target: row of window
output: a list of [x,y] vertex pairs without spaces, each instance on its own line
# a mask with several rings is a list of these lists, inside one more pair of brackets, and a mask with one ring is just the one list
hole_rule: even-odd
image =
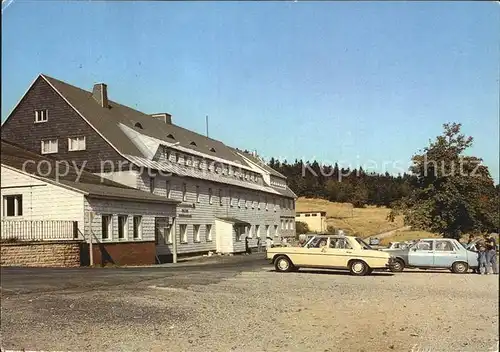
[[[77,137],[68,137],[68,151],[80,151],[86,149],[86,140],[84,136]],[[46,140],[41,140],[41,154],[49,154],[58,152],[58,139],[50,139]]]
[[[131,216],[127,215],[117,215],[118,235],[118,240],[125,240],[129,239],[129,229],[130,231],[129,221],[131,221],[132,226],[131,233],[132,231],[131,238],[136,239],[142,239],[142,216],[136,215]],[[103,240],[112,239],[113,232],[114,228],[113,219],[113,214],[107,214],[102,216],[101,220],[101,232]]]
[[204,159],[176,152],[171,152],[168,148],[164,147],[162,150],[162,156],[164,160],[174,162],[203,170],[205,169],[226,176],[238,178],[242,180],[249,180],[255,182],[259,181],[259,174],[250,171],[235,169],[231,166],[220,162],[212,161],[210,162]]
[[293,230],[294,226],[294,222],[296,222],[292,219],[281,219],[281,229],[284,230]]
[[314,217],[318,216],[318,213],[307,213],[305,214],[296,214],[296,217],[300,217],[303,216],[308,217],[312,217],[310,216]]
[[[166,244],[172,244],[175,230],[172,224],[167,224],[162,227],[157,227],[156,232],[156,243],[159,244],[163,243]],[[202,226],[204,229],[205,242],[212,242],[212,225],[210,224],[205,225],[195,224],[193,227],[193,241],[200,244],[202,236]],[[179,227],[180,240],[181,244],[188,244],[188,224],[180,224]]]
[[[206,242],[211,242],[213,239],[213,235],[212,231],[213,227],[211,224],[204,225],[197,224],[193,225],[193,243],[201,243],[203,234]],[[261,225],[250,225],[248,226],[235,226],[236,240],[240,241],[245,237],[253,238],[254,233],[257,239],[261,237]],[[173,243],[175,228],[170,224],[165,225],[165,226],[157,228],[156,239],[156,244],[171,244]],[[188,244],[188,224],[179,224],[180,244]],[[265,225],[265,231],[266,237],[271,237],[273,234],[276,238],[279,234],[278,229],[278,225]],[[203,228],[204,233],[201,232]]]
[[[233,192],[229,191],[229,205],[248,208],[251,207],[253,210],[257,205],[257,209],[260,209],[261,200],[242,199],[241,194],[233,194]],[[295,209],[295,204],[292,199],[281,198],[279,206],[283,209]],[[166,181],[165,188],[165,194],[167,198],[172,198],[172,186],[170,181]],[[187,183],[182,183],[182,191],[181,198],[184,202],[188,201]],[[156,179],[152,176],[149,181],[150,192],[154,193],[156,189]],[[195,202],[200,204],[201,200],[200,185],[196,185]],[[208,188],[208,203],[213,205],[214,201],[213,188]],[[223,199],[223,193],[222,189],[219,189],[217,194],[220,206],[224,206]],[[274,197],[273,200],[273,210],[276,211],[278,206]],[[268,210],[268,197],[264,198],[265,209]]]

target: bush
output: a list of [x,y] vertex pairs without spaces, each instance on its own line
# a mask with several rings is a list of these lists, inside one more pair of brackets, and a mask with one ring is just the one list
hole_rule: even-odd
[[307,223],[301,222],[296,222],[295,226],[296,228],[296,235],[304,234],[309,232],[309,228]]
[[327,228],[326,232],[330,234],[336,234],[336,230],[334,226],[330,225],[328,225]]

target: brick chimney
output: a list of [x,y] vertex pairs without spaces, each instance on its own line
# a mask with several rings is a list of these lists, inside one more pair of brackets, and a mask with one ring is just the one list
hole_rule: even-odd
[[108,108],[109,107],[108,103],[107,86],[107,85],[103,83],[99,83],[94,85],[92,93],[93,98],[104,108]]
[[154,114],[151,114],[151,116],[155,119],[160,120],[165,123],[168,124],[172,124],[171,115],[168,113],[158,113]]

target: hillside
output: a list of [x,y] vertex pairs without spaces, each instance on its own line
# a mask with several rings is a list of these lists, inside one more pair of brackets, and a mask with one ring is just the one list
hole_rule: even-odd
[[398,217],[393,223],[387,220],[390,209],[385,207],[367,206],[364,208],[355,208],[349,203],[342,203],[330,202],[323,199],[298,197],[296,204],[296,211],[310,211],[315,210],[322,211],[326,211],[327,215],[327,224],[336,228],[345,230],[349,234],[355,234],[364,237],[396,229],[403,226],[403,222],[402,217]]

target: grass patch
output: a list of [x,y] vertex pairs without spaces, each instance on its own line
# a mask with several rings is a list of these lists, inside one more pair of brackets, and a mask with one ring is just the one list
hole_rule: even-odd
[[384,207],[368,206],[364,208],[355,208],[349,203],[338,203],[332,202],[322,199],[299,197],[296,203],[296,211],[326,211],[327,217],[327,226],[332,226],[338,229],[343,229],[348,234],[353,234],[364,237],[396,229],[404,226],[402,217],[397,217],[395,221],[391,222],[386,219],[391,209]]

